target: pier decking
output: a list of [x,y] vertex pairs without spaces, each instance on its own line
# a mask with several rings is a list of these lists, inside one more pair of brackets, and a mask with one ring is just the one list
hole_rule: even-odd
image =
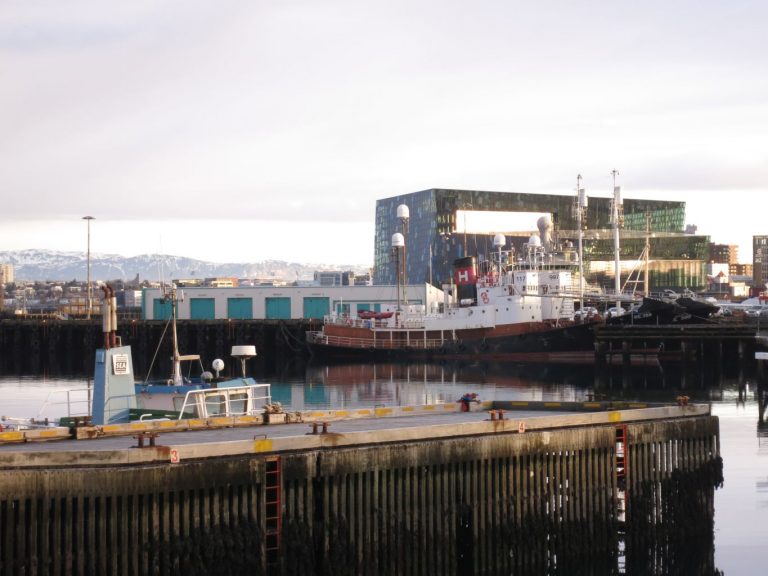
[[616,565],[631,522],[645,526],[653,515],[660,524],[672,518],[671,501],[690,501],[704,518],[711,518],[714,487],[719,479],[718,421],[704,405],[661,406],[589,403],[506,403],[482,404],[482,411],[460,412],[455,405],[436,413],[410,416],[381,412],[370,418],[351,418],[317,412],[314,422],[330,422],[324,433],[309,422],[160,434],[155,445],[138,448],[133,436],[0,446],[0,576],[23,574],[171,574],[194,568],[200,573],[230,573],[246,569],[255,574],[448,574],[541,573],[556,559],[560,569],[588,560],[603,574]]

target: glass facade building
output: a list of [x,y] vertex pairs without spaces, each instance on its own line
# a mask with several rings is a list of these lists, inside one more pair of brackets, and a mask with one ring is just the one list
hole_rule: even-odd
[[[481,261],[494,250],[492,235],[457,232],[457,211],[533,213],[530,230],[536,230],[536,214],[549,213],[556,231],[573,231],[577,229],[573,195],[563,195],[445,189],[430,189],[378,200],[376,204],[374,262],[374,284],[397,284],[396,265],[391,246],[392,235],[399,231],[405,236],[406,282],[411,284],[430,283],[437,286],[450,281],[453,260],[469,255],[477,257]],[[705,282],[704,266],[709,256],[709,237],[684,235],[685,217],[685,202],[624,199],[624,230],[644,232],[648,221],[650,232],[671,234],[651,239],[651,288],[702,288]],[[611,228],[611,198],[589,196],[585,226],[587,230],[602,230]],[[613,260],[613,243],[611,238],[584,240],[584,262]],[[645,238],[635,237],[621,241],[621,258],[629,260],[639,258],[645,244]],[[409,207],[409,217],[407,223],[397,217],[397,207],[402,204]],[[520,245],[528,238],[507,238],[508,243]]]

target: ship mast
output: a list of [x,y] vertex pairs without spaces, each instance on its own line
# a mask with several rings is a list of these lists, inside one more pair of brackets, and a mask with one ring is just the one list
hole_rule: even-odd
[[646,212],[646,225],[645,248],[645,256],[644,283],[644,292],[645,296],[650,296],[649,289],[649,271],[650,249],[650,222],[651,218],[649,212]]
[[583,254],[583,232],[586,225],[586,212],[588,205],[588,199],[584,190],[581,186],[582,175],[577,175],[576,200],[576,214],[578,234],[578,248],[579,270],[579,310],[583,309],[584,291],[584,277]]
[[621,188],[616,186],[616,177],[620,173],[615,169],[611,172],[613,179],[613,197],[611,209],[611,223],[613,228],[614,244],[615,270],[615,281],[616,307],[620,309],[621,305],[620,295],[621,293],[620,274],[620,249],[619,230],[623,223],[624,218],[623,211],[623,202],[621,196]]

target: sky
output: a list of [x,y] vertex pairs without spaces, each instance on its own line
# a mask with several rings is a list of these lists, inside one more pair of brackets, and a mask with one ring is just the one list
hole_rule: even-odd
[[614,168],[625,197],[687,201],[687,220],[718,243],[740,244],[741,261],[751,261],[751,235],[768,233],[765,193],[768,185],[768,7],[764,1],[684,0],[669,1],[511,0],[231,0],[224,3],[199,0],[134,0],[130,2],[1,0],[0,7],[0,251],[34,248],[86,251],[87,215],[91,216],[91,252],[132,255],[161,252],[220,262],[274,260],[370,264],[373,259],[375,200],[434,187],[498,191],[572,194],[579,173],[590,196],[610,196]]

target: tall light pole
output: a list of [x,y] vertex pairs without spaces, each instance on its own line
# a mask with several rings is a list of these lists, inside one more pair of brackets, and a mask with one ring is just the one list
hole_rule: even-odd
[[84,216],[81,218],[87,221],[87,294],[87,319],[91,320],[92,304],[92,298],[90,274],[90,224],[94,217],[90,216]]

